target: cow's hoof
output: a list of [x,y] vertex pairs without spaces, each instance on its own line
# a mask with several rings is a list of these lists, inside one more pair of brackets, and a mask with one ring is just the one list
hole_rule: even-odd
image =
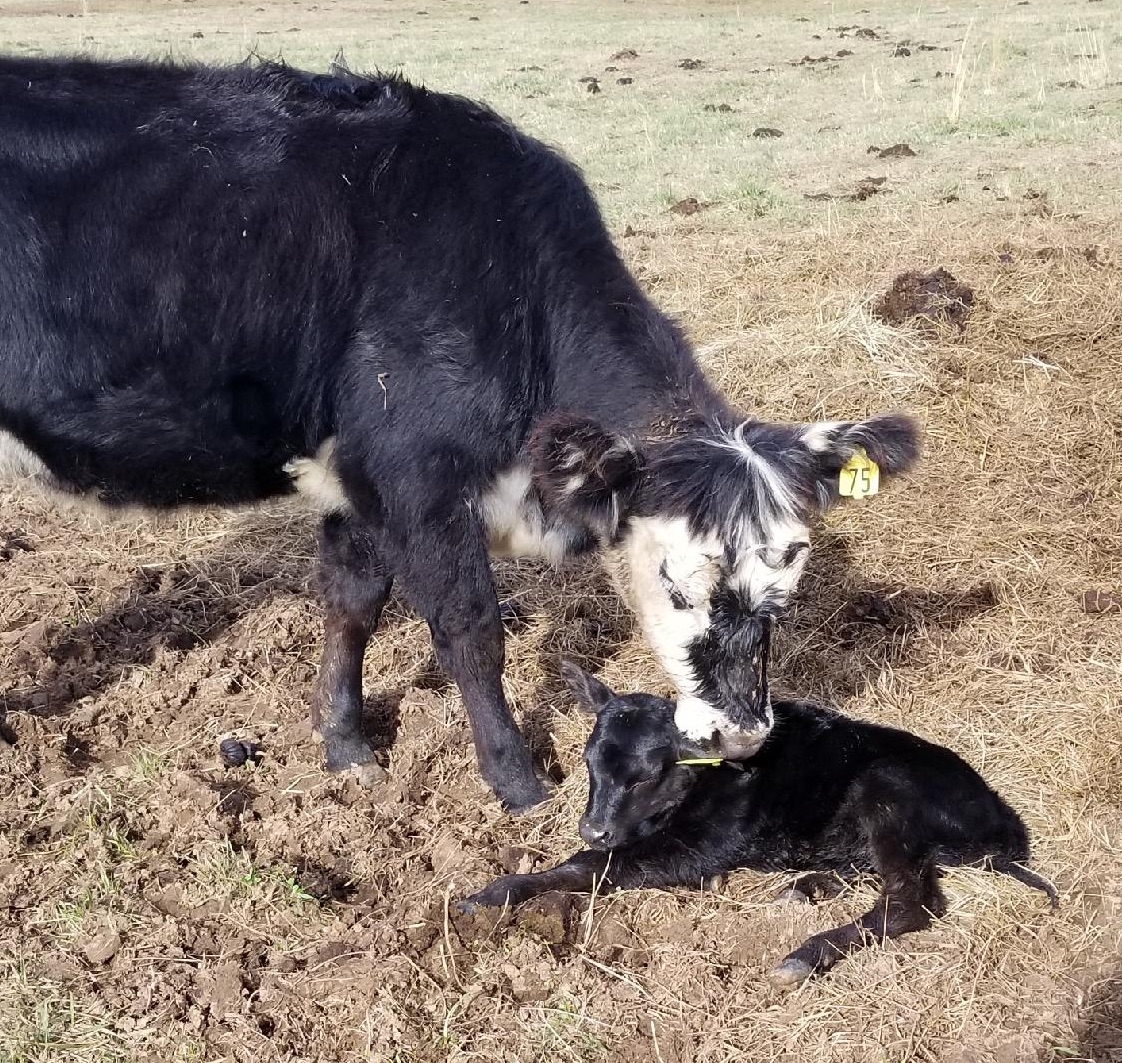
[[510,815],[519,815],[530,811],[545,801],[551,796],[551,792],[535,775],[531,781],[519,786],[505,785],[494,789],[504,809]]
[[771,970],[767,976],[769,983],[776,989],[792,989],[803,983],[814,974],[814,968],[804,961],[793,958],[788,958]]
[[369,789],[384,781],[388,776],[388,772],[374,760],[366,764],[354,765],[344,770],[343,774],[356,779],[363,788]]
[[354,739],[349,740],[327,739],[326,744],[324,764],[327,771],[334,773],[346,774],[356,779],[365,787],[370,787],[384,780],[388,773],[378,763],[373,749],[362,740]]

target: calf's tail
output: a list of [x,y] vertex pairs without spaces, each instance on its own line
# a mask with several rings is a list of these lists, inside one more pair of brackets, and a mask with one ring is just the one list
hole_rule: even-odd
[[995,872],[1012,877],[1018,881],[1043,892],[1048,896],[1052,908],[1056,910],[1059,906],[1059,897],[1057,889],[1052,882],[1015,861],[1005,857],[995,857],[991,859],[990,865]]

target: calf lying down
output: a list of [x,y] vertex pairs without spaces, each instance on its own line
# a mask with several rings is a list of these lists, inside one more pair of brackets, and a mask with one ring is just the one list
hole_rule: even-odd
[[740,868],[762,871],[803,870],[787,894],[798,901],[839,892],[844,878],[874,870],[883,882],[875,907],[855,921],[812,936],[769,974],[774,984],[793,985],[830,968],[845,955],[875,941],[926,928],[947,909],[937,865],[980,864],[1046,892],[1055,908],[1059,900],[1052,884],[1022,866],[1031,856],[1027,830],[1019,816],[955,753],[903,731],[859,721],[803,701],[775,702],[775,727],[758,754],[743,763],[705,761],[712,754],[685,739],[674,725],[674,704],[646,694],[618,695],[568,661],[562,671],[580,703],[598,716],[586,748],[591,793],[579,833],[590,847],[544,873],[502,876],[461,904],[463,910],[520,903],[549,890],[584,891],[700,884],[712,876]]

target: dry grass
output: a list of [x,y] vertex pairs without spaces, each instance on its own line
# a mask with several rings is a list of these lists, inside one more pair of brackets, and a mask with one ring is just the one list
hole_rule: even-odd
[[[554,671],[560,650],[579,655],[620,688],[659,688],[662,682],[606,578],[507,564],[499,580],[533,615],[509,648],[508,690],[541,749],[566,777],[550,805],[517,821],[501,815],[476,778],[459,700],[434,671],[424,626],[396,599],[366,667],[370,723],[387,747],[392,779],[373,795],[318,772],[303,707],[322,635],[307,581],[314,544],[307,519],[284,510],[101,523],[17,494],[0,496],[0,532],[21,527],[36,548],[0,563],[0,700],[19,745],[0,745],[9,785],[0,810],[0,1062],[55,1060],[724,1060],[939,1061],[1122,1060],[1122,652],[1122,615],[1084,613],[1084,590],[1122,591],[1122,248],[1118,245],[1119,4],[902,6],[868,0],[870,10],[757,3],[532,4],[499,8],[443,0],[358,4],[8,0],[0,16],[0,48],[240,58],[250,47],[318,67],[341,46],[356,66],[403,66],[436,86],[482,96],[567,150],[586,167],[629,259],[660,302],[686,322],[716,379],[746,407],[776,418],[838,416],[903,405],[926,421],[927,458],[907,484],[829,518],[778,648],[777,684],[946,742],[976,764],[1023,813],[1037,837],[1038,864],[1063,890],[1057,915],[1016,884],[965,870],[948,876],[951,913],[933,929],[854,959],[788,998],[772,994],[761,973],[805,934],[848,917],[870,891],[802,912],[769,904],[777,879],[739,873],[716,893],[629,893],[569,912],[544,906],[497,930],[448,917],[448,903],[506,866],[536,867],[570,853],[585,789],[579,759],[587,722],[569,711]],[[939,265],[973,286],[979,302],[966,330],[927,333],[879,325],[868,307],[898,270]],[[233,776],[219,769],[215,742],[230,731],[256,733],[268,752],[262,767]],[[886,175],[888,192],[861,203],[805,200],[804,192],[847,192],[865,175]],[[917,158],[877,161],[865,148],[907,140]],[[666,209],[687,194],[717,205],[686,219]],[[873,27],[880,39],[840,38],[834,26]],[[845,48],[855,53],[828,64],[788,65]],[[575,79],[591,73],[605,90],[590,96]],[[782,139],[753,139],[756,126],[780,127]],[[608,61],[629,46],[639,59]]]

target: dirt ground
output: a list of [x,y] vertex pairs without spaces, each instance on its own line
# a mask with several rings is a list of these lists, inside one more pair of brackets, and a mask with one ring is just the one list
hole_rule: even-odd
[[[779,420],[847,416],[901,406],[925,422],[925,461],[907,480],[824,521],[796,605],[777,636],[776,687],[911,729],[960,751],[1021,811],[1034,833],[1037,865],[1062,891],[1058,913],[1019,884],[967,869],[947,874],[950,913],[930,930],[861,954],[788,996],[769,989],[763,973],[807,934],[848,919],[872,899],[872,886],[809,909],[772,904],[783,878],[739,872],[713,892],[651,891],[536,904],[499,922],[458,917],[453,902],[504,870],[540,868],[573,852],[586,783],[579,757],[588,727],[557,681],[557,654],[573,652],[620,689],[667,689],[607,579],[595,570],[501,564],[498,581],[529,618],[508,642],[508,693],[560,787],[551,803],[522,818],[505,817],[478,780],[460,700],[435,667],[424,625],[395,598],[366,660],[367,725],[390,770],[373,791],[322,773],[305,710],[323,634],[312,583],[314,523],[295,509],[98,519],[13,490],[0,494],[0,945],[0,1061],[641,1061],[715,1063],[722,1060],[984,1063],[1122,1061],[1122,252],[1119,234],[1121,3],[839,4],[347,2],[188,0],[6,0],[0,8],[0,49],[235,59],[251,50],[322,68],[341,47],[355,67],[399,67],[437,87],[478,95],[564,149],[586,169],[621,247],[649,290],[687,326],[713,376],[746,410]],[[260,764],[224,769],[217,743],[231,734],[260,743]],[[924,279],[940,267],[966,290]]]

